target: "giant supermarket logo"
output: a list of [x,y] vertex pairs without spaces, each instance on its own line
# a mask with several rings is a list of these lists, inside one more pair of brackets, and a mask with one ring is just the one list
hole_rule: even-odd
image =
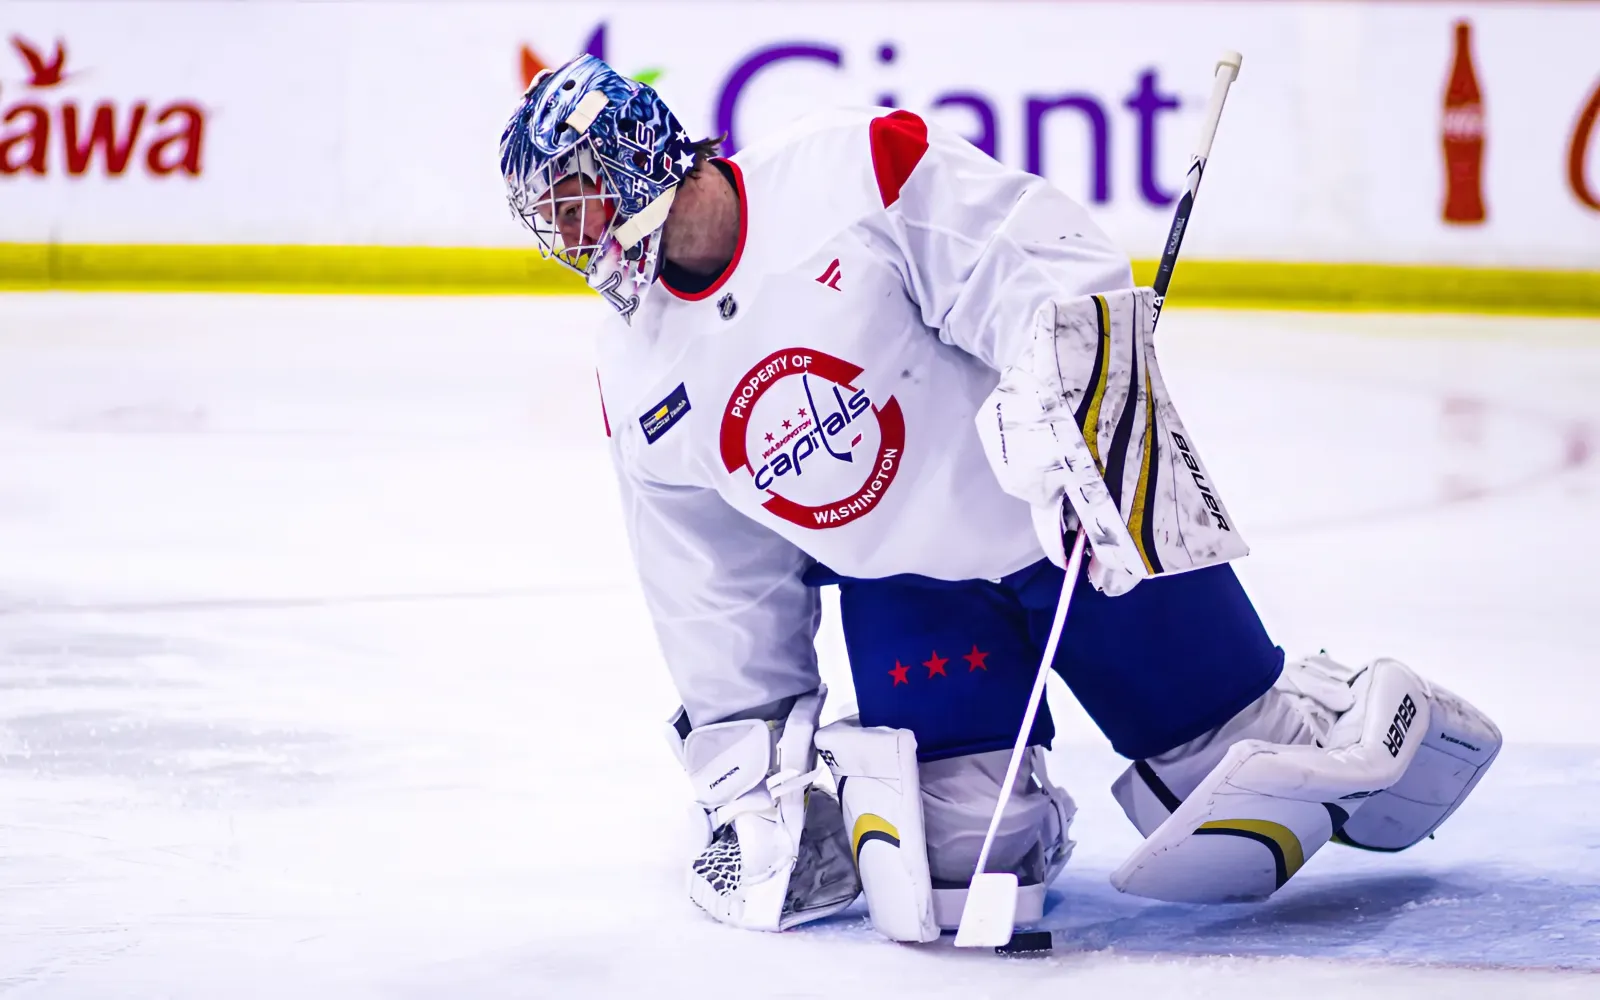
[[9,46],[13,60],[8,64],[0,57],[0,179],[21,175],[46,176],[63,173],[71,178],[92,175],[115,177],[138,172],[153,177],[198,177],[202,172],[206,111],[195,99],[122,98],[114,93],[98,90],[100,76],[80,72],[70,60],[67,40],[58,39],[50,46],[13,34]]
[[[1174,202],[1178,192],[1159,183],[1157,164],[1162,162],[1159,142],[1167,116],[1184,105],[1178,94],[1164,90],[1156,66],[1135,71],[1122,94],[1110,95],[1080,87],[1003,97],[973,82],[955,77],[942,81],[926,109],[985,152],[1028,171],[1055,179],[1069,190],[1082,190],[1087,200],[1098,205],[1133,196],[1147,206],[1164,207]],[[724,149],[731,153],[741,146],[737,125],[741,103],[752,85],[766,73],[804,64],[844,74],[870,66],[876,79],[891,79],[902,58],[902,45],[891,39],[880,42],[865,56],[829,40],[775,40],[748,51],[733,51],[726,60],[696,53],[697,61],[725,62],[714,91],[711,134],[728,136]],[[1086,138],[1086,162],[1055,162],[1050,155],[1052,136],[1065,129],[1077,129],[1076,137]],[[531,43],[521,45],[520,65],[524,87],[547,63]],[[601,22],[591,34],[582,50],[607,61],[607,23]],[[863,90],[857,102],[899,107],[901,103],[891,88]],[[1125,150],[1130,144],[1115,141],[1116,133],[1132,130],[1135,154],[1131,162],[1113,164],[1114,149]],[[648,82],[671,72],[663,69],[634,70],[618,68]],[[1004,130],[1020,126],[1021,144],[1004,137]],[[1020,158],[1003,154],[1020,150]],[[674,109],[681,114],[695,109]]]

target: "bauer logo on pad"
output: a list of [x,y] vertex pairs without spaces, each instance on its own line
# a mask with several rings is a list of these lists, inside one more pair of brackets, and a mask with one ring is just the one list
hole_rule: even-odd
[[649,412],[638,419],[648,443],[653,443],[663,435],[685,414],[690,410],[685,384],[681,383],[666,398]]

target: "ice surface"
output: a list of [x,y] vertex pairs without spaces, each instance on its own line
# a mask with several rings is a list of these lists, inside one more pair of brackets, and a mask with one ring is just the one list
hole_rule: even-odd
[[[1254,553],[1238,567],[1276,638],[1292,651],[1324,647],[1344,659],[1396,654],[1487,708],[1507,732],[1508,748],[1476,795],[1434,840],[1396,857],[1328,849],[1270,903],[1204,909],[1118,896],[1105,877],[1137,840],[1107,792],[1120,763],[1058,690],[1051,693],[1063,732],[1052,766],[1079,799],[1078,854],[1054,892],[1046,923],[1077,946],[1032,960],[894,946],[875,939],[861,909],[784,936],[729,931],[698,914],[681,894],[679,826],[687,791],[659,731],[674,701],[633,583],[606,460],[588,338],[600,304],[579,300],[0,295],[0,995],[11,997],[337,998],[679,996],[1137,997],[1600,996],[1600,751],[1591,721],[1600,706],[1600,586],[1594,579],[1600,476],[1591,457],[1600,404],[1600,322],[1167,312],[1160,337],[1166,375]],[[839,637],[822,637],[829,682],[845,692]]]

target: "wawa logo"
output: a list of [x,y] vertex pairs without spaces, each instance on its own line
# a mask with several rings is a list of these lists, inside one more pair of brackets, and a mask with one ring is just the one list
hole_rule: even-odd
[[771,514],[810,530],[843,526],[875,509],[897,474],[903,455],[905,428],[901,408],[892,396],[880,406],[853,383],[864,371],[859,367],[813,349],[795,348],[775,352],[754,366],[735,387],[725,408],[720,429],[720,450],[727,472],[747,471],[756,488],[767,495],[761,506]]
[[154,102],[142,98],[122,107],[109,98],[96,101],[91,105],[62,90],[77,73],[68,71],[68,49],[59,38],[49,52],[18,35],[9,40],[27,73],[22,98],[10,104],[0,89],[0,178],[23,174],[45,176],[60,168],[73,178],[98,173],[117,178],[138,167],[153,178],[181,174],[197,178],[201,173],[206,111],[193,100],[176,100],[153,107]]

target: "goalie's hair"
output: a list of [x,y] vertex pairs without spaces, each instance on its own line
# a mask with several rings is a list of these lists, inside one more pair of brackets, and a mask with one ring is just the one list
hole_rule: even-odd
[[694,162],[684,179],[695,175],[701,167],[719,154],[723,143],[729,136],[725,133],[713,138],[707,138],[691,143],[691,149],[694,154]]

